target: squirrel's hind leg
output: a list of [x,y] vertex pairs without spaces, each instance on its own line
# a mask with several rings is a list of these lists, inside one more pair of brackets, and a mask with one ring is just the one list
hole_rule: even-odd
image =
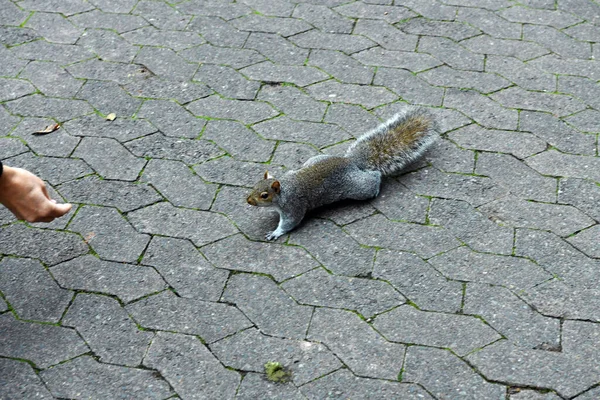
[[381,184],[382,173],[378,171],[373,171],[357,170],[352,175],[351,189],[347,196],[348,198],[356,200],[364,200],[376,197],[379,193]]

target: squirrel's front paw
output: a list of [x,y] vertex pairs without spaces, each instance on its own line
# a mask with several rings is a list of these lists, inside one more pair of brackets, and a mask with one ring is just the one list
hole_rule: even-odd
[[268,241],[270,241],[275,240],[281,236],[281,234],[279,234],[275,231],[271,232],[268,232],[265,237]]

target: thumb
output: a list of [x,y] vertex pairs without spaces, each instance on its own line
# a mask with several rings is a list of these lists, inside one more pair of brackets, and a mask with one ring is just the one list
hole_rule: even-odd
[[51,208],[49,215],[53,217],[60,217],[64,215],[70,211],[73,205],[69,204],[62,204],[52,203]]

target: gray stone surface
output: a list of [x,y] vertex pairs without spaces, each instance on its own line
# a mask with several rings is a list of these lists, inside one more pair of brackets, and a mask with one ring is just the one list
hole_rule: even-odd
[[179,238],[189,238],[198,246],[207,244],[231,235],[237,233],[237,229],[222,215],[215,213],[179,208],[173,206],[168,203],[163,202],[129,213],[128,218],[134,227],[140,231],[145,233],[162,235]]
[[574,206],[596,220],[600,220],[600,211],[597,206],[600,195],[600,185],[591,181],[580,179],[568,178],[559,180],[558,199],[558,203],[571,204]]
[[72,152],[80,142],[79,138],[69,135],[66,130],[60,127],[55,131],[47,135],[33,133],[41,131],[55,124],[54,120],[47,118],[35,118],[25,117],[15,128],[11,133],[12,136],[21,138],[27,141],[28,145],[36,154],[46,156],[65,157],[71,154]]
[[[114,179],[128,181],[135,181],[146,163],[146,161],[131,154],[128,150],[115,140],[110,138],[95,138],[87,137],[82,140],[73,155],[83,159],[103,177],[107,179]],[[99,153],[96,148],[104,149],[102,153]]]
[[417,385],[411,384],[404,384],[386,380],[380,380],[358,377],[354,376],[349,370],[341,369],[340,370],[302,386],[301,391],[308,399],[315,400],[321,399],[350,398],[358,393],[362,393],[370,399],[375,400],[383,400],[391,398],[412,399],[433,399],[427,392]]
[[[249,49],[238,49],[213,46],[209,44],[193,47],[180,52],[179,54],[185,59],[192,62],[227,65],[233,68],[241,68],[264,60],[266,58],[255,50]],[[139,34],[139,40],[147,40],[149,35]],[[182,32],[172,32],[178,36]],[[197,34],[195,37],[200,38]]]
[[125,303],[162,290],[166,287],[164,280],[152,268],[101,260],[91,255],[87,255],[60,264],[52,268],[51,272],[61,287],[77,290],[115,295]]
[[402,382],[418,383],[438,398],[452,398],[461,397],[495,399],[499,400],[505,398],[505,388],[500,385],[487,382],[466,363],[448,351],[444,350],[417,346],[412,346],[408,348],[404,364],[402,378]]
[[303,229],[291,234],[290,243],[301,246],[306,249],[321,263],[329,270],[336,274],[348,276],[365,276],[369,274],[371,270],[374,257],[374,250],[363,248],[341,229],[331,222],[323,220],[316,219],[303,224]]
[[203,140],[194,140],[182,138],[176,138],[164,136],[161,132],[134,140],[127,142],[126,147],[134,154],[139,157],[178,160],[190,164],[201,163],[224,154],[224,151],[220,149],[213,143]]
[[134,119],[118,118],[113,121],[109,121],[98,115],[95,114],[68,121],[63,126],[67,132],[73,136],[87,136],[113,138],[120,142],[124,142],[151,134],[159,130],[147,121],[142,119]]
[[182,107],[171,101],[149,100],[144,102],[137,113],[137,117],[144,118],[148,120],[167,136],[182,138],[197,138],[205,125],[205,121],[196,118]]
[[127,84],[123,88],[135,97],[157,99],[170,99],[175,100],[181,104],[184,104],[197,99],[205,97],[214,92],[204,84],[192,82],[153,76]]
[[[327,106],[323,103],[314,100],[303,91],[301,89],[285,85],[266,85],[261,88],[258,98],[276,106],[290,118],[297,120],[320,122],[323,118]],[[252,122],[260,122],[259,118],[253,118]],[[255,107],[265,108],[259,102]],[[239,113],[236,112],[235,119],[240,119]]]
[[237,48],[241,48],[248,37],[248,32],[242,32],[220,18],[216,18],[207,16],[198,15],[193,18],[187,29],[200,34],[203,38],[211,44],[218,46]]
[[[194,101],[186,106],[191,112],[200,117],[237,120],[245,124],[253,124],[268,119],[280,114],[267,104],[258,102],[250,102],[238,100],[225,100],[216,95]],[[248,153],[252,154],[252,148],[245,149]],[[223,131],[229,131],[223,127]]]
[[453,200],[434,199],[432,203],[428,214],[429,220],[433,224],[442,226],[474,250],[483,251],[487,251],[499,254],[504,254],[508,255],[512,254],[514,233],[512,229],[494,222],[494,219],[486,218],[485,214],[478,211],[465,202]]
[[218,269],[209,264],[188,240],[155,236],[144,253],[141,264],[153,266],[176,292],[179,296],[187,298],[196,298],[204,300],[216,301],[221,297],[228,275],[226,270]]
[[560,323],[558,319],[545,317],[537,312],[507,289],[497,286],[469,283],[465,292],[464,313],[480,316],[491,326],[513,343],[520,347],[531,348],[548,348],[555,349],[560,347]]
[[462,200],[476,207],[507,195],[507,190],[493,182],[493,180],[489,178],[471,175],[444,173],[432,168],[425,168],[405,175],[400,181],[410,190],[418,195],[437,197],[444,199],[451,199]]
[[519,256],[525,256],[536,260],[543,268],[556,276],[564,279],[565,283],[576,286],[595,288],[590,283],[589,279],[594,270],[600,262],[587,257],[581,252],[567,242],[556,235],[549,232],[529,229],[517,229],[515,244],[515,254]]
[[[2,229],[2,241],[0,241],[0,253],[7,255],[14,255],[39,259],[47,265],[51,266],[89,252],[89,248],[82,238],[72,233],[43,229],[31,228],[21,224],[14,224]],[[40,246],[41,242],[45,245]]]
[[242,31],[259,31],[278,34],[284,37],[292,36],[298,33],[307,31],[311,29],[311,27],[308,23],[301,19],[289,18],[267,17],[259,14],[252,13],[242,17],[232,20],[230,24]]
[[361,105],[368,109],[397,100],[397,97],[387,88],[380,86],[367,86],[352,84],[344,84],[330,80],[329,81],[318,83],[307,88],[308,92],[317,99],[324,101],[347,103]]
[[556,390],[558,394],[567,397],[571,397],[590,387],[592,383],[598,376],[598,367],[592,363],[578,361],[577,354],[572,354],[539,350],[529,350],[521,349],[506,341],[501,341],[467,357],[469,361],[475,365],[487,379],[507,381],[519,386],[531,386]]
[[521,131],[528,131],[532,133],[549,144],[566,153],[586,155],[595,155],[595,143],[591,135],[585,135],[572,128],[561,120],[547,113],[523,111],[520,114],[520,123],[519,127]]
[[479,208],[484,214],[509,226],[522,227],[528,227],[551,231],[561,236],[566,236],[595,224],[593,220],[574,207],[567,205],[560,205],[548,204],[526,201],[509,196],[484,205]]
[[90,11],[70,16],[69,20],[77,26],[91,28],[114,30],[119,33],[126,32],[149,25],[151,24],[141,17],[128,14],[116,13],[112,13],[111,11],[103,12],[99,10],[92,10]]
[[[217,188],[215,185],[207,184],[195,174],[191,169],[181,162],[169,160],[153,159],[145,167],[142,175],[141,180],[150,184],[172,204],[176,206],[205,210],[209,209],[215,196]],[[171,179],[174,175],[178,179]]]
[[203,133],[202,139],[211,140],[233,157],[238,160],[255,162],[265,162],[269,160],[275,147],[275,142],[262,139],[251,129],[246,127],[240,123],[231,121],[209,121]]
[[100,179],[95,176],[89,176],[81,179],[70,181],[58,186],[61,195],[71,202],[112,207],[115,207],[121,211],[126,212],[143,207],[163,199],[150,185],[139,184],[117,180],[108,180]]
[[314,313],[308,335],[308,340],[317,340],[327,345],[335,355],[341,359],[350,369],[353,373],[359,376],[392,380],[396,380],[400,372],[405,352],[406,346],[388,342],[369,325],[357,315],[348,311],[319,308]]
[[352,55],[356,59],[362,63],[374,67],[382,66],[385,67],[406,69],[415,73],[429,69],[443,64],[429,54],[388,50],[377,48],[371,48]]
[[362,36],[356,35],[348,35],[336,33],[327,33],[316,30],[312,30],[307,32],[296,35],[289,39],[298,46],[303,48],[329,50],[338,50],[348,54],[354,53],[371,47],[375,46],[374,42]]
[[461,44],[472,51],[477,53],[514,57],[524,61],[530,59],[549,53],[550,51],[533,42],[495,38],[487,35],[482,35],[461,41]]
[[302,400],[306,399],[292,383],[276,383],[268,381],[265,376],[255,373],[246,373],[236,395],[236,399],[249,400],[260,398],[267,398],[275,400]]
[[241,69],[240,72],[252,80],[273,83],[291,83],[303,87],[321,81],[328,79],[328,75],[316,68],[303,66],[279,66],[267,61]]
[[260,86],[259,82],[249,80],[231,67],[204,64],[199,68],[194,76],[194,81],[202,82],[215,91],[225,97],[230,98],[244,100],[251,100],[255,98]]
[[88,352],[89,348],[73,329],[47,324],[30,323],[17,320],[9,312],[0,316],[0,326],[4,334],[0,338],[0,356],[30,361],[37,368],[43,369]]
[[306,49],[296,46],[295,44],[279,35],[260,32],[252,32],[244,44],[244,48],[258,51],[268,59],[283,65],[304,65],[310,51]]
[[[475,124],[472,124],[449,133],[448,137],[462,147],[468,149],[511,154],[520,159],[522,159],[545,150],[547,145],[544,141],[532,134],[525,132],[518,132],[488,129],[484,129]],[[484,156],[488,154],[482,154],[479,156]],[[478,156],[478,166],[480,158]]]
[[[224,301],[235,304],[265,335],[304,340],[313,311],[313,307],[302,306],[298,304],[268,277],[250,274],[234,274],[227,282],[227,286],[222,297]],[[278,319],[273,319],[269,315],[277,315]]]
[[211,343],[235,333],[253,325],[235,306],[220,303],[179,297],[169,291],[165,291],[159,294],[145,298],[126,307],[127,310],[138,323],[143,327],[155,330],[167,331],[200,336],[206,342]]
[[[265,170],[269,170],[274,176],[281,176],[283,173],[280,167],[272,164],[268,165],[261,163],[238,161],[230,157],[222,157],[194,166],[194,171],[207,182],[217,183],[234,186],[253,187],[257,180],[264,176]],[[247,195],[241,197],[245,199]],[[244,207],[247,203],[243,202]],[[247,214],[249,210],[245,210]]]
[[54,398],[31,367],[24,362],[7,359],[0,359],[0,370],[2,373],[0,376],[0,393],[8,398],[50,399]]
[[[133,398],[161,399],[171,395],[171,390],[167,382],[148,370],[136,369],[100,363],[88,356],[83,356],[42,372],[42,378],[54,396],[61,398],[86,397],[92,397],[100,399],[112,399],[116,396],[125,396]],[[91,375],[95,379],[89,379]]]
[[596,258],[600,258],[600,247],[597,239],[600,232],[600,225],[595,225],[584,230],[569,238],[568,241],[577,248],[590,257]]
[[373,323],[374,328],[390,341],[411,344],[417,344],[450,349],[458,355],[463,356],[501,338],[499,334],[480,320],[473,317],[420,311],[409,305],[404,305],[376,317]]
[[459,70],[476,71],[483,71],[484,67],[484,59],[483,55],[474,53],[464,48],[448,38],[432,37],[424,37],[419,43],[419,51],[430,54],[451,67]]
[[511,87],[495,93],[490,96],[491,98],[507,108],[514,109],[521,109],[548,112],[558,116],[565,116],[582,110],[586,107],[582,102],[570,96],[544,92],[531,92],[519,87]]
[[182,398],[190,399],[219,398],[229,399],[234,397],[240,380],[239,373],[225,369],[214,355],[196,337],[159,332],[154,339],[144,360],[144,365],[157,370]]
[[237,271],[252,272],[270,275],[278,282],[291,278],[319,266],[309,253],[300,247],[261,243],[249,241],[239,234],[204,247],[201,250],[216,267]]
[[293,121],[283,116],[253,125],[254,130],[266,139],[289,141],[305,143],[311,143],[320,148],[329,145],[340,142],[351,137],[338,127],[331,124],[320,124],[312,122],[298,121]]
[[389,87],[404,100],[411,103],[418,104],[440,106],[442,102],[443,93],[443,89],[432,87],[408,71],[384,68],[379,68],[375,77],[374,84]]
[[251,328],[210,345],[211,352],[225,365],[240,370],[264,373],[264,365],[268,362],[279,362],[292,373],[291,378],[294,384],[299,386],[338,369],[343,365],[325,345],[311,341],[276,338],[261,334],[257,329]]
[[128,43],[121,36],[114,32],[109,30],[101,30],[87,29],[82,35],[78,42],[79,44],[95,53],[103,59],[111,61],[122,62],[131,62],[134,58],[139,50],[139,49]]
[[[11,212],[0,206],[0,381],[0,398],[275,398],[290,399],[361,398],[590,399],[599,397],[598,328],[600,313],[598,226],[600,214],[599,110],[600,6],[591,0],[304,0],[295,2],[174,0],[0,0],[0,158],[6,166],[25,168],[45,180],[51,198],[73,203],[73,211],[49,224],[17,222]],[[421,159],[384,181],[378,199],[341,202],[311,212],[297,228],[274,243],[265,243],[265,233],[276,228],[279,217],[275,210],[250,208],[245,200],[249,189],[268,170],[277,177],[317,154],[343,155],[352,141],[410,105],[431,108],[442,136]],[[263,364],[278,360],[292,371],[292,381],[279,386],[267,381]],[[44,136],[32,133],[58,122],[61,128]]]
[[131,117],[139,108],[142,102],[141,100],[133,98],[118,85],[111,82],[104,82],[89,80],[87,82],[77,94],[77,98],[84,99],[98,111],[104,115],[108,115],[112,113],[119,117]]
[[90,114],[93,110],[87,103],[81,100],[52,98],[46,98],[38,93],[33,95],[16,99],[5,103],[10,113],[22,116],[39,117],[52,117],[60,121],[65,121],[82,115]]
[[142,48],[137,54],[134,61],[145,66],[156,75],[160,77],[166,77],[185,81],[190,79],[194,74],[198,68],[197,64],[190,63],[177,55],[173,50],[166,48],[156,48],[147,46]]
[[463,286],[460,282],[448,280],[428,263],[412,254],[404,252],[384,250],[380,250],[377,254],[372,277],[387,281],[421,310],[431,310],[455,313],[461,309]]
[[600,175],[599,170],[600,162],[597,157],[589,156],[581,156],[571,155],[549,150],[545,152],[528,159],[527,163],[533,168],[544,175],[558,176],[580,178],[596,181],[600,181]]
[[309,64],[318,67],[337,79],[344,83],[367,84],[371,83],[374,75],[374,71],[372,67],[368,67],[351,57],[339,51],[329,50],[312,50],[309,59]]
[[123,85],[134,81],[138,79],[142,79],[152,75],[145,67],[135,64],[116,63],[107,61],[103,61],[95,58],[71,65],[66,68],[70,74],[79,79],[110,80]]
[[140,365],[153,337],[153,333],[139,330],[126,312],[115,299],[105,296],[79,293],[61,323],[66,326],[75,328],[95,354],[99,356],[101,362],[134,367]]
[[329,123],[333,123],[339,125],[354,137],[358,137],[363,133],[369,131],[381,123],[381,120],[376,116],[368,112],[358,105],[354,105],[335,103],[337,104],[331,104],[327,109],[324,121]]
[[68,229],[81,235],[89,246],[103,259],[120,262],[124,262],[135,263],[146,247],[151,238],[147,235],[138,233],[118,211],[113,208],[84,206],[78,210],[77,214],[69,224]]
[[73,297],[73,292],[60,288],[39,262],[30,259],[5,257],[0,263],[0,290],[20,319],[41,321],[54,323],[58,322]]
[[504,57],[491,55],[487,58],[485,71],[495,73],[513,82],[526,89],[544,91],[552,91],[556,89],[556,78],[552,75],[527,64],[513,57]]
[[[425,158],[420,162],[430,162],[434,167],[446,172],[472,174],[474,170],[476,158],[477,156],[475,152],[468,150],[464,150],[451,141],[444,139],[436,141],[427,152]],[[437,153],[444,154],[439,157],[432,157],[428,155]]]
[[0,158],[5,159],[17,155],[25,153],[29,151],[28,147],[23,144],[19,139],[15,138],[7,138],[2,138],[2,143],[3,147],[0,150]]
[[426,258],[431,257],[440,252],[449,250],[456,247],[460,244],[446,229],[429,225],[412,224],[389,221],[381,214],[377,214],[348,225],[345,230],[357,241],[361,244],[372,247],[380,247],[411,252]]
[[0,92],[0,98],[2,101],[13,100],[35,92],[35,88],[28,82],[24,80],[14,79],[0,79],[0,83],[2,84],[2,88]]
[[369,317],[383,312],[403,303],[405,299],[388,284],[382,281],[367,279],[336,276],[328,273],[322,269],[315,269],[293,279],[283,282],[282,288],[301,304],[305,304],[350,310],[355,310],[365,317]]
[[444,65],[421,73],[418,76],[432,84],[437,86],[473,89],[477,90],[483,93],[493,92],[510,85],[510,81],[494,74],[479,72],[457,70]]
[[517,289],[530,288],[551,278],[549,274],[533,262],[523,258],[477,253],[469,250],[463,246],[433,258],[429,260],[432,265],[443,274],[448,277],[456,280],[495,284]]
[[345,16],[353,18],[376,19],[384,20],[390,23],[396,23],[405,19],[415,16],[410,10],[404,7],[388,7],[383,5],[366,3],[352,3],[348,4],[343,4],[340,6],[334,7],[334,10]]
[[466,91],[461,91],[454,89],[446,90],[443,106],[460,111],[485,127],[490,128],[509,130],[515,129],[517,125],[517,114],[515,110],[510,110],[502,106],[490,98],[472,90]]

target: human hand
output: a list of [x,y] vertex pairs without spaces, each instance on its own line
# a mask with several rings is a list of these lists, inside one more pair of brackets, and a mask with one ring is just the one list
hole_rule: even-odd
[[73,205],[69,204],[57,204],[55,200],[50,199],[45,183],[39,178],[30,172],[20,168],[14,168],[4,165],[2,174],[0,177],[0,202],[12,212],[18,219],[30,222],[51,222],[56,218],[62,216],[70,211]]

